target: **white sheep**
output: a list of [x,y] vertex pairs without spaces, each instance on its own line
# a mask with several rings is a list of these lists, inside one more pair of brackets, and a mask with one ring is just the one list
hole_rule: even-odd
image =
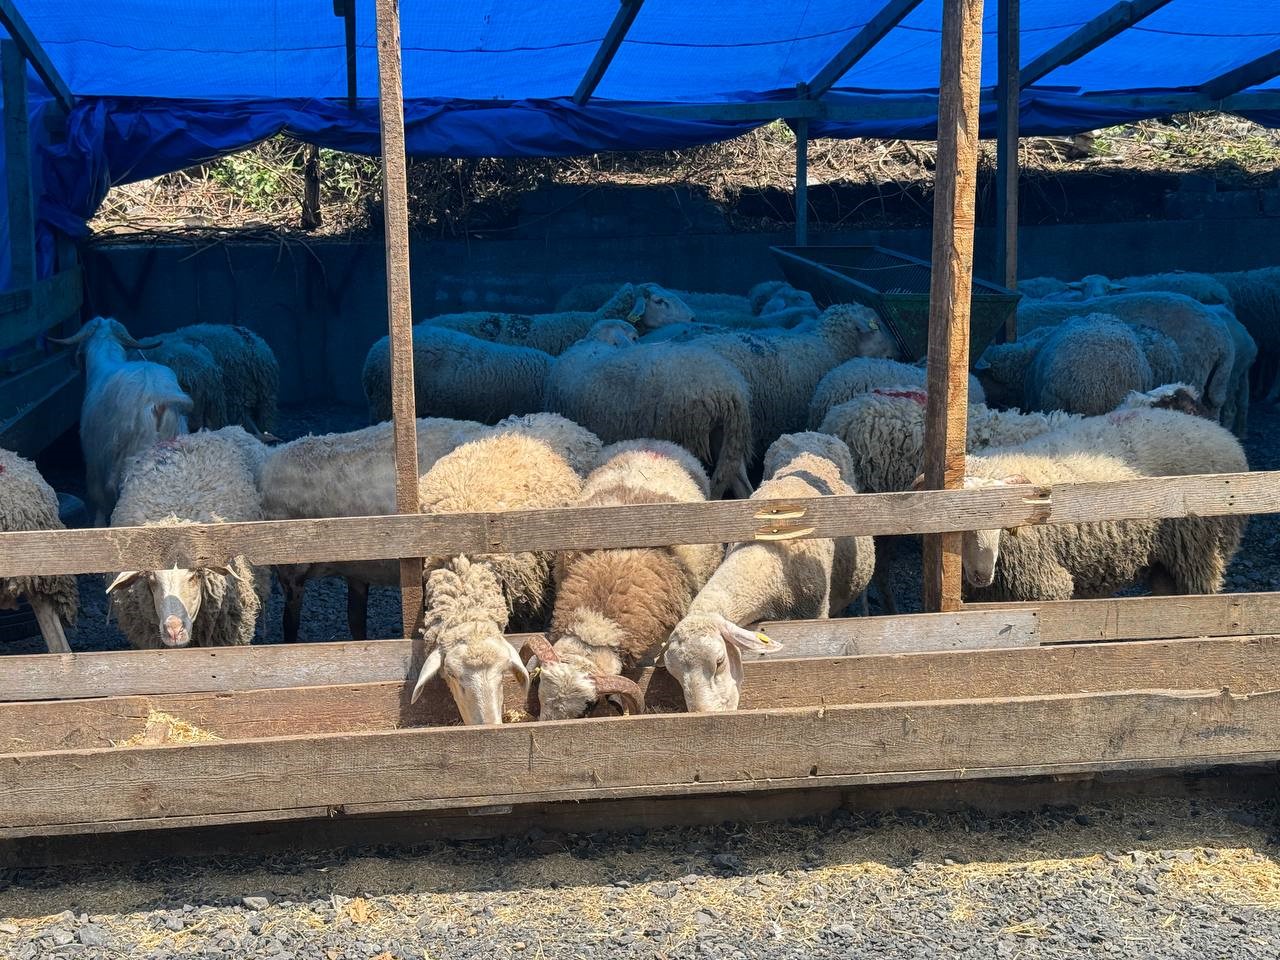
[[117,320],[97,316],[68,339],[49,338],[50,342],[78,346],[77,356],[86,370],[86,384],[80,419],[80,439],[86,467],[86,491],[95,526],[105,526],[115,506],[128,459],[156,443],[188,432],[187,416],[193,408],[191,398],[182,391],[173,372],[168,367],[148,361],[126,359],[126,348],[143,349],[151,342],[137,342]]
[[225,424],[239,424],[255,436],[268,438],[275,424],[278,405],[279,381],[279,364],[273,352],[261,337],[244,326],[215,323],[192,324],[157,336],[154,340],[167,344],[184,343],[198,345],[208,352],[220,370],[224,392]]
[[[742,651],[769,653],[781,645],[743,627],[763,620],[825,618],[842,611],[870,582],[874,568],[874,544],[871,537],[833,539],[801,539],[747,542],[733,546],[720,566],[692,602],[686,615],[674,629],[663,657],[666,668],[680,684],[690,711],[720,711],[737,709],[742,681]],[[797,501],[817,497],[857,493],[848,480],[853,470],[846,450],[836,438],[813,432],[781,437],[766,454],[765,460],[774,470],[753,497]]]
[[1072,303],[1058,303],[1042,301],[1023,301],[1018,308],[1019,335],[1038,327],[1056,325],[1072,317],[1104,312],[1123,322],[1153,327],[1172,339],[1181,351],[1183,362],[1182,375],[1177,379],[1197,388],[1212,417],[1219,418],[1227,397],[1231,395],[1235,350],[1232,336],[1217,313],[1189,297],[1173,293],[1145,292],[1104,297]]
[[1151,366],[1137,336],[1130,326],[1103,314],[1071,318],[1054,328],[1041,344],[1027,372],[1025,383],[1025,408],[1034,411],[1058,410],[1085,415],[1097,415],[1113,409],[1131,392],[1145,392],[1155,385]]
[[1041,299],[1067,291],[1071,288],[1067,282],[1057,278],[1044,276],[1017,281],[1017,292],[1022,294],[1025,299]]
[[[120,572],[106,588],[123,631],[132,645],[138,648],[233,645],[251,644],[267,589],[266,575],[238,555],[225,565]],[[159,443],[130,461],[112,519],[112,526],[165,526],[198,523],[246,522],[262,520],[261,499],[253,478],[253,463],[245,456],[243,439],[230,436],[245,432],[237,426],[201,432]]]
[[827,309],[820,318],[818,329],[809,332],[789,331],[736,331],[700,337],[691,345],[714,352],[734,366],[744,377],[750,391],[754,449],[764,451],[772,441],[784,434],[805,428],[810,402],[818,383],[831,369],[855,356],[896,356],[897,347],[873,311],[860,305],[838,305]]
[[1228,289],[1234,313],[1256,342],[1256,349],[1263,362],[1257,371],[1255,396],[1271,404],[1280,400],[1280,266],[1252,270],[1221,273],[1212,275]]
[[[1221,590],[1225,569],[1239,543],[1240,517],[1184,517],[1158,520],[1103,521],[1079,524],[1045,524],[1015,528],[1007,533],[1000,530],[970,531],[963,538],[962,563],[971,599],[986,601],[1032,601],[1107,596],[1124,587],[1149,581],[1156,593],[1213,593]],[[965,487],[970,489],[1013,484],[1051,485],[1060,483],[1107,482],[1138,479],[1143,475],[1120,457],[1105,451],[1048,456],[1013,448],[967,458]]]
[[642,321],[649,305],[645,292],[630,284],[624,284],[596,310],[566,310],[544,314],[519,314],[495,312],[473,312],[438,315],[423,321],[422,325],[449,328],[485,341],[536,349],[557,356],[574,343],[584,338],[599,321],[611,319],[633,324]]
[[[412,698],[416,702],[433,676],[442,675],[466,724],[502,723],[503,677],[513,672],[527,684],[529,679],[519,656],[503,636],[507,626],[541,629],[551,606],[551,553],[530,553],[431,557],[426,560],[424,633],[430,649],[413,689]],[[423,513],[483,512],[568,506],[579,497],[582,481],[565,460],[540,439],[513,433],[498,433],[467,443],[441,458],[419,481],[419,499]]]
[[620,345],[585,340],[556,359],[548,376],[542,408],[560,413],[590,430],[607,443],[643,437],[665,439],[682,446],[705,464],[711,464],[711,490],[713,498],[732,488],[740,497],[750,494],[745,468],[751,452],[751,395],[745,380],[732,366],[714,354],[693,345],[667,343]]
[[[601,697],[612,694],[628,700],[631,712],[642,712],[644,699],[637,685],[625,675],[653,658],[723,557],[723,547],[717,543],[662,547],[565,552],[556,561],[556,598],[548,637],[532,643],[536,660],[527,665],[536,682],[540,720],[567,719],[584,716]],[[621,506],[641,503],[698,502],[706,500],[710,484],[700,464],[685,449],[665,441],[637,440],[608,447],[599,467],[588,476],[576,505],[586,507]]]
[[[0,449],[0,532],[65,529],[59,515],[57,496],[40,474],[34,463],[8,450]],[[69,653],[70,649],[65,636],[64,625],[73,625],[77,618],[79,599],[75,577],[67,575],[40,575],[0,578],[0,610],[16,610],[19,601],[25,599],[32,609],[48,651],[52,653]]]
[[[815,388],[808,409],[808,429],[817,429],[831,409],[857,396],[878,388],[898,388],[917,387],[923,390],[927,385],[927,370],[921,366],[904,363],[884,357],[856,357],[839,365],[824,375]],[[971,374],[969,378],[969,403],[985,403],[985,394],[976,377]]]
[[[413,329],[414,378],[417,415],[461,418],[492,424],[509,415],[521,415],[541,410],[547,375],[554,358],[541,350],[486,341],[450,329],[420,324]],[[362,380],[372,423],[391,418],[390,341],[384,336],[370,348],[363,367]],[[636,337],[634,326],[623,321],[609,320],[594,323],[585,340],[631,341]]]

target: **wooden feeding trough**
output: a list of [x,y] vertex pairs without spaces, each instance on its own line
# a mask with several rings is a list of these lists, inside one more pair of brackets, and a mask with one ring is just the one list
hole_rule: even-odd
[[[754,500],[444,515],[418,515],[404,148],[395,0],[377,0],[398,516],[0,534],[0,577],[219,565],[238,555],[255,565],[401,559],[405,637],[414,637],[422,606],[421,555],[594,549],[743,541],[776,535],[778,517],[803,521],[803,536],[926,534],[926,588],[937,614],[768,625],[791,657],[747,663],[742,710],[724,714],[686,714],[670,678],[658,670],[641,675],[652,712],[637,716],[463,728],[443,684],[430,685],[418,705],[407,703],[407,681],[422,660],[421,640],[7,657],[0,668],[0,839],[422,811],[481,810],[557,801],[709,795],[835,786],[1197,766],[1280,760],[1280,598],[1270,594],[960,606],[958,536],[961,531],[1111,520],[1262,513],[1280,510],[1280,473],[1194,476],[1036,488],[955,489],[963,472],[975,158],[981,3],[946,0],[939,122],[938,201],[930,298],[926,479],[932,490],[818,498],[797,504]],[[615,51],[639,4],[625,4],[606,45]],[[601,48],[584,99],[612,56]],[[511,687],[506,707],[521,707],[525,692]],[[880,16],[870,33],[891,28],[894,16]]]
[[[782,246],[770,248],[790,283],[812,294],[819,306],[857,301],[875,309],[897,341],[904,357],[913,361],[925,358],[928,349],[931,266],[927,261],[879,246]],[[976,278],[972,282],[969,354],[977,357],[1015,314],[1020,294]]]

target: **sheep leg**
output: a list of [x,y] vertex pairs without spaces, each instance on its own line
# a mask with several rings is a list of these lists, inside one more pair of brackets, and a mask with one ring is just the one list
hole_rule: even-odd
[[49,600],[45,597],[32,595],[28,599],[47,647],[49,653],[67,653],[71,652],[61,621]]
[[305,588],[305,580],[288,577],[278,577],[284,596],[283,623],[283,640],[287,643],[294,643],[298,641]]
[[347,592],[347,615],[350,634],[353,640],[367,640],[367,617],[368,583],[351,578],[346,578]]
[[860,606],[861,616],[866,617],[870,616],[869,608],[868,591],[864,589],[860,595]]
[[752,496],[753,490],[747,472],[745,463],[738,466],[739,467],[730,485],[733,492],[738,499],[748,499]]
[[880,596],[886,614],[895,616],[899,612],[895,596],[889,581],[887,560],[883,562],[878,562],[873,573],[873,581]]

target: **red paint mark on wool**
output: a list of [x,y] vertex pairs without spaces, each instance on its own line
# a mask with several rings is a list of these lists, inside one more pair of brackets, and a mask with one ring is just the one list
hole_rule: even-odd
[[927,395],[924,391],[912,390],[899,390],[877,389],[872,391],[875,394],[891,398],[909,399],[921,406],[925,406],[927,402]]

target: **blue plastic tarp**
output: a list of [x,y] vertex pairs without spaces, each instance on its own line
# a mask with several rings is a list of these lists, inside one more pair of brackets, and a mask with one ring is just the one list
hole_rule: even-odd
[[[888,0],[646,0],[590,102],[578,107],[570,99],[619,10],[619,0],[464,0],[457,2],[402,0],[400,8],[408,152],[417,155],[480,156],[552,156],[613,150],[681,148],[739,135],[762,121],[671,118],[637,113],[636,105],[727,105],[790,99],[880,10]],[[81,0],[17,0],[24,18],[77,99],[66,142],[41,151],[40,231],[47,254],[51,227],[78,234],[112,185],[151,177],[225,154],[281,131],[324,146],[371,154],[378,150],[376,45],[373,0],[356,0],[358,107],[348,110],[344,23],[327,0],[259,0],[249,4],[215,0],[121,0],[105,5]],[[1098,48],[1052,71],[1022,93],[1022,126],[1028,134],[1073,132],[1151,116],[1148,106],[1119,99],[1128,94],[1187,94],[1209,79],[1280,48],[1280,0],[1173,0]],[[933,138],[940,54],[941,0],[925,0],[841,78],[826,100],[858,103],[871,96],[880,107],[860,119],[812,122],[813,136]],[[1113,5],[1113,0],[1021,0],[1021,54],[1025,66]],[[996,3],[988,2],[984,19],[983,86],[996,83]],[[1270,126],[1280,123],[1280,110],[1261,109],[1247,115]],[[984,105],[983,133],[993,130],[995,108]],[[1254,89],[1280,91],[1280,80],[1268,79]]]

